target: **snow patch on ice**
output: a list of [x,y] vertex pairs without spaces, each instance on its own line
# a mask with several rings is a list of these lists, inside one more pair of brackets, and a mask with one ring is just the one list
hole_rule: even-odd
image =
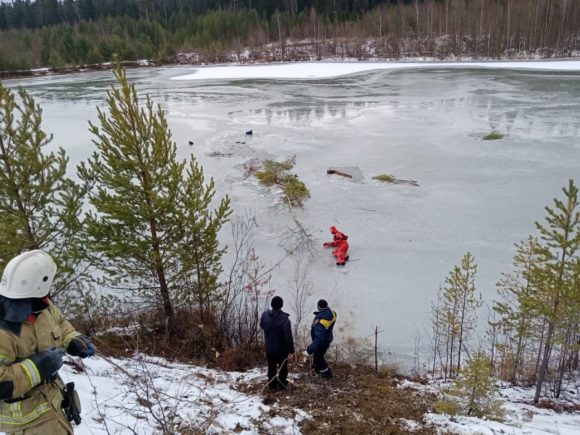
[[560,71],[580,71],[580,61],[559,61],[479,62],[427,62],[423,63],[415,62],[320,62],[288,63],[261,65],[235,65],[211,66],[195,68],[191,74],[182,75],[172,78],[172,80],[210,80],[261,79],[316,79],[336,77],[365,72],[379,70],[440,68],[476,68]]

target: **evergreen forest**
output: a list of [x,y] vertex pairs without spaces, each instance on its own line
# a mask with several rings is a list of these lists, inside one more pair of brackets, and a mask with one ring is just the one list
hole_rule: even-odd
[[146,59],[161,63],[198,62],[312,60],[324,58],[397,58],[416,57],[447,58],[540,58],[573,56],[580,50],[580,3],[571,0],[229,0],[14,0],[0,4],[0,71],[17,71],[44,67],[63,68],[98,64],[110,61],[117,55],[124,61]]

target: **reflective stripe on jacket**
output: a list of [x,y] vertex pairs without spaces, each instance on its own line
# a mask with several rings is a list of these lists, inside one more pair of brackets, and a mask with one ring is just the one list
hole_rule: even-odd
[[312,343],[308,346],[307,351],[310,354],[314,353],[317,349],[329,346],[333,340],[333,329],[338,315],[328,307],[316,313],[311,329],[311,333]]
[[63,382],[57,379],[49,383],[41,383],[40,376],[34,364],[27,358],[40,351],[55,347],[66,349],[73,338],[80,335],[69,322],[65,320],[59,309],[50,302],[48,307],[39,313],[36,319],[33,323],[26,321],[21,324],[19,329],[11,329],[6,322],[0,322],[0,400],[0,431],[11,432],[28,428],[43,421],[56,418],[55,412],[49,412],[51,407],[60,413],[61,407]]

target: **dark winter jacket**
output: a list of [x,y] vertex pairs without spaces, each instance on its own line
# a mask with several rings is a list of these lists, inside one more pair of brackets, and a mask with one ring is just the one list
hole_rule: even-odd
[[281,310],[276,310],[272,309],[264,312],[261,317],[260,326],[264,331],[266,348],[266,353],[273,355],[287,355],[294,352],[294,345],[291,327],[291,323],[289,319],[289,315]]
[[337,318],[337,314],[328,307],[318,312],[314,312],[315,316],[311,329],[311,333],[312,343],[308,346],[307,351],[310,355],[317,350],[323,348],[327,348],[333,340],[333,328]]

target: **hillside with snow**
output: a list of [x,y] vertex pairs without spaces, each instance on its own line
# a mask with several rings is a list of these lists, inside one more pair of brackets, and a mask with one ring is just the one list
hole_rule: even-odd
[[375,401],[370,407],[383,411],[383,422],[365,406],[365,392],[357,390],[347,379],[359,376],[366,379],[371,375],[339,368],[338,373],[344,377],[326,384],[308,377],[301,365],[291,365],[291,376],[297,385],[287,392],[271,393],[265,389],[265,368],[257,368],[245,373],[220,371],[191,365],[174,363],[158,358],[136,355],[128,359],[104,359],[97,357],[81,361],[70,358],[61,371],[61,376],[65,382],[75,382],[82,401],[83,421],[74,431],[81,435],[114,434],[161,434],[163,426],[175,425],[176,433],[191,434],[289,434],[340,433],[340,425],[362,424],[362,419],[376,420],[374,433],[394,433],[521,434],[539,435],[544,434],[574,435],[580,431],[580,381],[568,391],[566,400],[559,401],[559,411],[534,407],[531,403],[532,389],[501,387],[500,394],[506,410],[506,420],[501,423],[469,417],[453,417],[427,412],[423,415],[404,403],[424,404],[428,409],[441,387],[441,383],[423,384],[389,377],[382,390],[378,392],[386,403],[384,411]]

